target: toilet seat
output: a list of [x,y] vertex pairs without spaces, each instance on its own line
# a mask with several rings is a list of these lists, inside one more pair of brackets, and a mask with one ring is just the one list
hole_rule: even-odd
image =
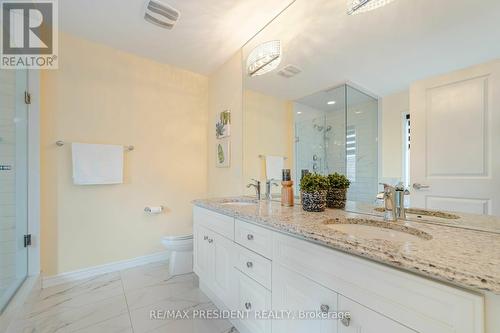
[[191,234],[185,234],[183,235],[170,235],[162,237],[162,240],[170,241],[181,240],[193,239],[193,235]]
[[192,233],[187,235],[170,235],[162,237],[161,242],[169,251],[192,251],[193,247],[193,237]]

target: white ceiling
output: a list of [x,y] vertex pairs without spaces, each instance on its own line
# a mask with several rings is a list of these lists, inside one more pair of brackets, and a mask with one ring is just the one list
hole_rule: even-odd
[[267,40],[281,39],[283,47],[283,59],[278,70],[290,63],[299,66],[304,72],[292,78],[285,79],[273,72],[257,77],[245,79],[245,87],[287,99],[296,99],[347,81],[353,82],[376,95],[382,96],[408,88],[411,82],[431,76],[466,67],[500,57],[500,0],[397,0],[386,6],[370,12],[351,16],[346,14],[346,0],[298,0],[244,47],[243,56],[247,55],[255,46]]
[[61,0],[59,4],[60,27],[63,31],[122,50],[203,74],[209,74],[223,64],[274,17],[293,0],[161,0],[181,12],[180,18],[173,30],[166,30],[146,22],[143,18],[146,0]]

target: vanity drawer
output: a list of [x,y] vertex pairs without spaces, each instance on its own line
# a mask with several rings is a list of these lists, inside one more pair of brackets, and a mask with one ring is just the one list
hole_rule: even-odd
[[256,252],[267,258],[272,259],[272,232],[264,228],[236,219],[235,222],[235,241],[243,246]]
[[237,255],[236,268],[250,277],[271,291],[271,280],[272,276],[271,274],[272,268],[271,270],[272,265],[270,260],[240,246],[236,245],[237,250],[238,254]]
[[272,321],[267,319],[258,319],[254,317],[255,312],[270,311],[271,309],[271,292],[259,284],[242,273],[238,271],[238,310],[249,311],[249,315],[247,319],[240,320],[241,324],[247,328],[248,332],[257,333],[270,333],[272,328]]
[[194,223],[199,224],[210,230],[214,231],[223,236],[231,240],[234,240],[234,218],[214,212],[213,211],[195,206],[193,210],[193,219]]

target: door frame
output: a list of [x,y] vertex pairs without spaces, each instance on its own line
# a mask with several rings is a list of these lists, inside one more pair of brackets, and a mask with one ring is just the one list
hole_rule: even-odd
[[40,274],[40,203],[40,98],[40,70],[30,70],[27,70],[27,89],[31,96],[31,104],[28,105],[28,234],[31,234],[32,245],[28,247],[28,276],[36,276]]

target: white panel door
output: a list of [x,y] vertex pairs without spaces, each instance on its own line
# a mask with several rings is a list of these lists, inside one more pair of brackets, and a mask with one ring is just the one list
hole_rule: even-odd
[[273,266],[273,283],[272,302],[273,310],[278,311],[290,311],[295,317],[295,319],[273,320],[273,333],[336,333],[338,321],[335,319],[300,319],[300,314],[317,312],[321,313],[325,313],[337,311],[337,293],[326,288],[313,281],[308,279],[277,264]]
[[410,171],[412,184],[411,205],[415,207],[481,214],[500,215],[500,152],[498,148],[500,139],[500,60],[417,82],[410,87],[411,139],[411,166]]

